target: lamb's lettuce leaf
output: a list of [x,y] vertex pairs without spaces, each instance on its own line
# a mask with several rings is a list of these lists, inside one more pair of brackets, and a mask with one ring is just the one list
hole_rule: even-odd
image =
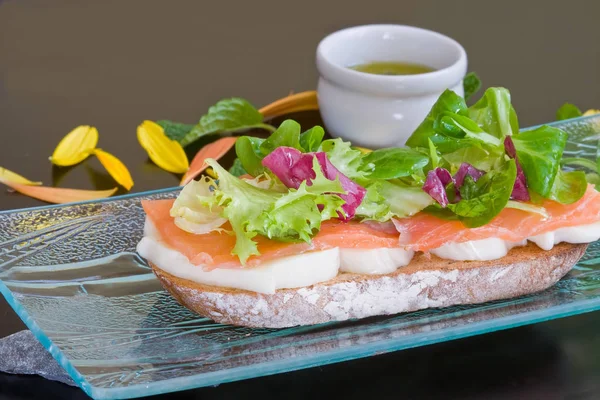
[[465,178],[465,181],[460,190],[461,200],[454,204],[449,204],[448,208],[455,213],[465,226],[472,228],[478,227],[489,223],[494,217],[498,215],[507,204],[509,200],[516,177],[516,166],[515,161],[511,159],[504,164],[501,168],[488,172],[476,181],[469,176]]
[[300,139],[301,127],[299,123],[293,120],[289,119],[282,122],[275,132],[272,133],[260,146],[260,150],[263,156],[267,155],[277,148],[282,146],[296,148],[294,149],[302,150],[300,143]]
[[557,110],[556,115],[556,120],[564,120],[579,117],[583,115],[582,111],[576,106],[570,103],[565,103]]
[[399,182],[394,182],[382,180],[375,180],[366,187],[367,192],[363,201],[356,212],[359,217],[369,220],[373,220],[383,222],[387,221],[394,217],[402,218],[413,215],[434,203],[433,198],[426,193],[419,187],[406,185]]
[[429,162],[428,156],[416,150],[408,148],[387,148],[376,150],[366,154],[362,158],[362,163],[360,170],[368,179],[392,179],[410,176],[420,169],[424,168]]
[[451,90],[447,89],[440,96],[424,120],[407,140],[406,145],[415,148],[419,147],[424,148],[428,148],[428,139],[430,138],[436,144],[436,136],[442,136],[434,131],[434,123],[440,114],[444,112],[448,112],[465,116],[468,116],[468,110],[464,99]]
[[563,204],[571,204],[577,201],[583,197],[587,189],[587,181],[585,172],[581,171],[574,171],[566,172],[562,170],[558,170],[557,174],[549,194],[548,198]]
[[468,72],[463,79],[464,100],[467,100],[481,88],[481,81],[478,75],[474,72]]
[[318,151],[323,139],[325,133],[323,128],[320,126],[314,126],[314,127],[306,131],[301,134],[299,139],[300,145],[305,152],[314,152]]
[[536,129],[523,132],[512,137],[513,142],[517,152],[517,156],[520,163],[525,174],[529,190],[535,192],[543,197],[548,198],[552,189],[555,179],[560,168],[560,163],[568,135],[560,129],[548,126],[543,126]]
[[487,89],[481,99],[468,109],[468,117],[479,125],[483,131],[502,140],[505,136],[513,135],[519,132],[518,119],[515,111],[511,103],[511,99],[509,91],[504,88],[491,87]]
[[261,151],[261,146],[264,141],[264,139],[248,136],[241,136],[236,140],[235,149],[237,156],[243,169],[253,176],[257,176],[265,172],[261,162],[262,162],[263,155]]

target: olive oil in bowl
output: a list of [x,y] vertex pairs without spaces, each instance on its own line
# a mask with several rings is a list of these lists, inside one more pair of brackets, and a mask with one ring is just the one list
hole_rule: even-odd
[[380,75],[412,75],[428,73],[435,71],[435,69],[421,64],[406,62],[384,61],[386,62],[373,62],[351,66],[348,68],[361,72]]

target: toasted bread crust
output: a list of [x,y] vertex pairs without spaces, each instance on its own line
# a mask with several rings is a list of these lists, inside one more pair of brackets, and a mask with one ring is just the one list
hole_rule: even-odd
[[414,311],[432,307],[444,307],[462,304],[473,304],[525,295],[543,290],[553,285],[572,269],[585,252],[588,244],[569,244],[563,243],[546,252],[533,244],[512,249],[506,257],[492,261],[452,261],[422,254],[416,255],[409,266],[399,268],[396,272],[384,275],[367,275],[343,273],[331,280],[303,288],[277,290],[273,295],[235,289],[205,285],[176,277],[151,264],[154,272],[166,289],[183,305],[201,315],[222,323],[251,327],[279,328],[320,323]]

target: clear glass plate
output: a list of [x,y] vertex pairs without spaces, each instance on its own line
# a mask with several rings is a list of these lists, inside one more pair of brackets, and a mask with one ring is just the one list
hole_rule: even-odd
[[[600,243],[593,243],[574,270],[553,287],[543,292],[514,299],[477,305],[435,309],[392,316],[290,329],[249,329],[218,324],[194,314],[181,306],[163,290],[146,264],[135,254],[135,247],[142,234],[144,215],[139,203],[142,198],[165,198],[177,196],[178,188],[174,188],[99,201],[62,206],[51,206],[0,213],[0,291],[30,329],[85,392],[95,399],[131,398],[187,389],[332,363],[494,331],[600,309]],[[570,132],[568,155],[596,160],[600,127],[600,116],[580,118],[555,124]]]

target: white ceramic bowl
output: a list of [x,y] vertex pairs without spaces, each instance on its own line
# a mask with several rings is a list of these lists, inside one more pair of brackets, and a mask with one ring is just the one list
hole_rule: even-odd
[[[340,137],[357,145],[372,148],[403,146],[410,135],[423,120],[441,93],[446,89],[450,89],[463,97],[462,81],[467,71],[467,56],[462,46],[453,39],[435,32],[415,27],[399,25],[365,25],[340,30],[324,38],[317,47],[317,66],[320,76],[318,87],[318,98],[321,115],[328,132],[335,137]],[[390,61],[418,63],[434,68],[434,72],[412,75],[377,75],[356,71],[347,67],[361,64],[381,61]]]

